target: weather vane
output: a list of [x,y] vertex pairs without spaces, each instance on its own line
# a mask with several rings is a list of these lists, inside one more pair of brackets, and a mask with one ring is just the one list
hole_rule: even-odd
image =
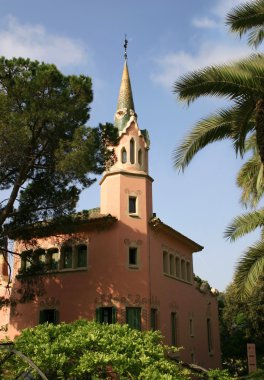
[[127,60],[127,49],[128,41],[126,37],[126,33],[125,35],[125,39],[124,46],[125,53],[124,54],[125,60]]

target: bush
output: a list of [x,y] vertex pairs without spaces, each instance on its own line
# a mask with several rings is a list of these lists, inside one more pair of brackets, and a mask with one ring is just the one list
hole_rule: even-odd
[[[49,379],[99,379],[106,378],[110,371],[117,373],[121,379],[182,380],[190,379],[190,371],[182,368],[179,364],[168,360],[165,356],[164,351],[165,347],[161,344],[161,333],[149,331],[143,332],[131,329],[126,325],[114,324],[110,325],[102,324],[80,320],[69,324],[63,323],[58,325],[48,324],[39,325],[33,328],[25,329],[20,336],[15,339],[15,349],[22,352],[34,361]],[[15,378],[20,373],[27,370],[27,364],[17,357],[13,357],[2,365],[2,371],[8,371],[10,377],[5,376],[6,380]]]

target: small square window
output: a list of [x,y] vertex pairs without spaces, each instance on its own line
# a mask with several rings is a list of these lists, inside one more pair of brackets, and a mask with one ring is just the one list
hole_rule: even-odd
[[44,309],[46,310],[41,310],[39,316],[39,323],[41,324],[46,323],[50,323],[57,324],[58,322],[58,310],[54,309]]
[[137,212],[137,198],[133,196],[129,196],[129,213],[132,214],[136,214]]
[[138,252],[136,247],[130,247],[129,250],[129,266],[137,266],[138,264]]

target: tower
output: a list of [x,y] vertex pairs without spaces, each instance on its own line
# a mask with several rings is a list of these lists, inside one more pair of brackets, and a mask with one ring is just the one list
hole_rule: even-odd
[[134,104],[130,78],[128,69],[126,51],[125,53],[125,59],[118,100],[117,109],[115,115],[114,124],[119,132],[119,138],[117,146],[115,148],[116,162],[104,174],[100,183],[101,187],[101,213],[113,215],[126,224],[128,217],[131,221],[140,220],[145,223],[149,220],[152,215],[152,179],[148,173],[148,154],[150,142],[147,130],[141,130],[138,125]]

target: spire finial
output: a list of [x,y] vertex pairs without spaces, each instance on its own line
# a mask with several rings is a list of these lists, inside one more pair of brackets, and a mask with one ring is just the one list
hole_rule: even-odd
[[127,49],[128,41],[126,37],[127,37],[125,33],[125,39],[123,47],[124,45],[124,52],[125,50],[124,55],[126,61],[127,59]]

